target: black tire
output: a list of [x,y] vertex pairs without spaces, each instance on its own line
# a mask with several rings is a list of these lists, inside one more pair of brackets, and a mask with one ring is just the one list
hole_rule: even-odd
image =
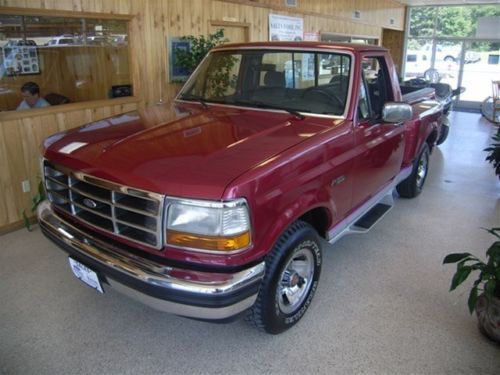
[[278,334],[290,328],[300,320],[308,309],[317,288],[322,262],[322,256],[320,244],[316,231],[308,224],[298,220],[284,232],[266,258],[266,270],[257,299],[253,307],[247,313],[246,320],[257,328],[272,334]]
[[441,127],[441,132],[437,141],[436,144],[439,145],[443,143],[444,143],[448,136],[449,130],[449,126],[443,125]]
[[404,198],[413,198],[420,194],[423,188],[427,175],[429,163],[429,157],[430,153],[429,146],[425,143],[420,153],[418,158],[414,161],[411,175],[404,180],[398,184],[396,188],[400,196]]

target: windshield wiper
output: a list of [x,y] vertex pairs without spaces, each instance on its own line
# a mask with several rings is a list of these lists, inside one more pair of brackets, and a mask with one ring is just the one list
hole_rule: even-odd
[[305,119],[305,116],[298,112],[298,111],[288,108],[274,105],[266,103],[260,101],[248,100],[237,100],[233,102],[230,104],[241,105],[254,106],[260,108],[272,109],[281,110],[285,111],[291,114],[298,119],[301,120]]
[[208,105],[203,98],[197,95],[191,94],[182,94],[180,97],[180,99],[185,100],[193,100],[197,101],[202,105],[204,109],[208,109],[209,107]]

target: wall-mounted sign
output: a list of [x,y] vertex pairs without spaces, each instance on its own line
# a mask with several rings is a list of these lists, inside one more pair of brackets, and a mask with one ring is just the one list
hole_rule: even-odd
[[304,36],[303,29],[303,19],[301,18],[284,16],[275,14],[269,14],[269,39],[272,41],[302,41]]

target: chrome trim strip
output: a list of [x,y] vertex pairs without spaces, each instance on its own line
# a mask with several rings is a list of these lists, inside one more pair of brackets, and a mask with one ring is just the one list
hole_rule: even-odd
[[389,193],[391,196],[388,200],[392,200],[392,193],[397,184],[398,184],[409,176],[412,171],[412,166],[409,166],[401,171],[392,181],[387,187],[371,198],[364,204],[343,220],[327,233],[327,241],[332,244],[345,235],[356,233],[360,233],[360,231],[355,229],[353,226],[361,217],[378,203],[382,201]]
[[[229,306],[216,308],[208,307],[201,307],[181,304],[164,300],[143,294],[133,289],[109,279],[109,283],[111,288],[128,297],[157,310],[181,316],[200,319],[213,320],[218,320],[232,317],[249,308],[256,302],[257,295],[251,296],[235,304]],[[106,292],[106,284],[103,287]]]
[[[41,226],[47,230],[54,236],[65,243],[77,252],[98,262],[108,268],[121,273],[142,283],[168,290],[185,292],[191,294],[221,296],[234,292],[246,287],[263,278],[266,263],[262,262],[242,271],[231,274],[194,271],[166,266],[150,260],[142,258],[130,253],[116,245],[103,242],[86,234],[67,222],[56,214],[47,200],[39,205],[37,214]],[[252,305],[256,298],[256,294],[225,308],[207,308],[181,304],[147,296],[134,289],[125,294],[133,294],[144,302],[157,308],[160,301],[162,306],[161,310],[176,314],[204,319],[223,319],[239,313]],[[109,283],[121,290],[130,289],[115,281]],[[201,274],[201,279],[221,281],[195,281],[200,279]],[[173,276],[177,274],[183,274],[183,278]]]
[[48,167],[55,170],[63,173],[67,176],[71,178],[77,177],[77,179],[90,184],[110,190],[114,190],[133,196],[138,196],[137,194],[131,193],[129,191],[139,192],[144,194],[144,196],[140,196],[142,198],[157,202],[157,200],[161,201],[163,199],[163,195],[140,189],[119,184],[106,180],[97,177],[91,176],[81,172],[76,172],[70,169],[59,164],[52,163],[45,158],[43,162],[47,162],[55,167],[54,169],[49,165]]
[[223,200],[219,201],[183,198],[168,196],[166,198],[166,203],[168,206],[171,201],[174,201],[180,204],[193,206],[197,207],[216,208],[233,208],[237,207],[244,206],[248,207],[248,204],[245,198],[239,198],[232,200],[226,200],[228,201]]

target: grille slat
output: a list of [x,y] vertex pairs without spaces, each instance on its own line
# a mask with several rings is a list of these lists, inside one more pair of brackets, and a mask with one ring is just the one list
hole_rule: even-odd
[[54,165],[44,160],[44,179],[48,197],[52,204],[72,214],[77,218],[87,224],[131,241],[159,249],[162,247],[163,239],[162,230],[163,196],[156,194],[120,185],[80,173],[75,173],[65,168]]
[[122,225],[124,227],[128,227],[140,230],[148,233],[155,234],[156,232],[147,228],[145,228],[135,224],[120,220],[116,220],[116,222],[118,225]]
[[152,218],[156,218],[157,215],[151,213],[147,211],[137,209],[126,206],[124,206],[115,202],[113,205],[115,208],[119,208],[142,215],[147,216]]

